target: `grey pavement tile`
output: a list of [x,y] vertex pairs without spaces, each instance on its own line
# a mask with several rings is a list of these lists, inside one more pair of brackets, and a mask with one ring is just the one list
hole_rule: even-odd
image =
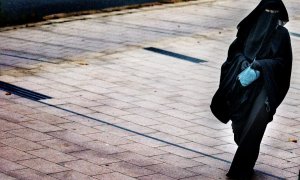
[[[149,101],[160,104],[169,104],[175,101],[167,100],[169,99],[165,98],[161,97],[149,94],[150,95],[137,96],[137,98],[138,98]],[[156,86],[155,86],[156,88],[158,87]],[[161,85],[163,84],[158,84]],[[172,88],[173,90],[173,87]]]
[[[227,159],[223,159],[223,158],[218,156],[219,154],[218,155],[206,156],[195,158],[193,158],[194,161],[201,162],[203,164],[207,165],[211,167],[217,168],[222,170],[227,171],[229,170],[230,164],[227,162],[222,161]],[[229,162],[230,162],[233,160],[231,159]],[[222,159],[224,160],[219,160]],[[216,159],[217,158],[219,159]]]
[[300,161],[300,157],[295,157],[297,158],[286,159],[291,162],[298,163],[299,165]]
[[198,175],[200,176],[195,176],[181,179],[184,180],[198,180],[203,179],[208,180],[212,180],[215,178],[211,178],[203,175]]
[[143,145],[139,143],[134,143],[130,144],[127,144],[119,146],[120,147],[129,151],[132,151],[138,154],[143,155],[148,157],[162,154],[164,154],[167,152],[157,149],[158,148],[153,148],[149,146]]
[[147,126],[143,126],[130,122],[124,122],[116,124],[123,129],[127,131],[133,131],[138,133],[147,134],[157,132],[157,130],[153,129],[152,126],[148,127]]
[[268,136],[263,138],[262,143],[263,144],[269,145],[273,147],[285,150],[289,150],[298,148],[299,146],[295,143],[289,142],[288,140],[289,138],[284,141],[280,140],[270,137],[269,138]]
[[162,162],[155,160],[154,159],[145,157],[146,158],[142,157],[144,158],[137,158],[126,160],[127,163],[128,161],[128,163],[136,165],[140,167],[144,167],[148,166],[162,163]]
[[291,150],[291,152],[297,154],[299,157],[300,153],[300,148],[295,149]]
[[92,113],[96,112],[89,109],[78,105],[72,104],[61,104],[63,105],[59,105],[59,107],[67,110],[75,112],[81,114],[86,114]]
[[197,166],[203,165],[203,163],[196,161],[195,160],[186,158],[172,154],[165,154],[161,155],[151,157],[153,158],[166,163],[169,164],[179,167],[184,168],[192,167]]
[[52,105],[56,105],[54,104],[49,104],[53,106],[50,106],[38,108],[38,110],[49,114],[55,115],[61,117],[69,116],[75,114],[72,112],[70,112],[63,109],[58,108]]
[[125,129],[121,129],[108,125],[104,125],[100,126],[95,126],[94,128],[101,130],[103,132],[108,132],[115,135],[122,137],[124,137],[136,135],[136,134]]
[[162,111],[171,109],[172,108],[163,105],[157,104],[159,103],[155,103],[148,101],[139,101],[135,102],[131,102],[134,104],[140,107],[148,109],[154,111]]
[[28,160],[18,161],[19,162],[17,163],[22,165],[38,171],[46,174],[60,172],[68,170],[68,169],[64,167],[51,162],[47,161],[43,159],[38,158],[36,159],[32,159]]
[[138,107],[134,108],[126,109],[126,111],[130,112],[134,114],[135,114],[148,118],[159,118],[165,116],[164,114],[151,110],[150,110],[146,108],[141,107]]
[[[300,165],[293,167],[284,169],[284,170],[297,174],[299,174],[300,166]],[[299,176],[298,175],[298,177],[299,177]]]
[[2,173],[0,173],[0,179],[1,179],[5,180],[3,179],[8,180],[15,180],[17,179],[13,177]]
[[48,133],[48,135],[50,135],[54,137],[68,141],[76,144],[80,144],[86,142],[92,141],[92,139],[88,137],[71,131],[67,130],[63,130],[61,131],[57,131]]
[[55,163],[59,163],[67,161],[77,160],[78,158],[69,155],[53,149],[47,148],[43,149],[35,150],[32,151],[28,151],[28,153],[46,160]]
[[237,150],[238,146],[234,144],[227,144],[223,145],[215,146],[214,148],[221,150],[228,153],[235,154],[236,150]]
[[59,139],[50,139],[52,140],[47,140],[39,142],[39,144],[41,144],[50,148],[60,151],[64,153],[74,152],[79,151],[85,150],[88,148],[83,147],[67,141]]
[[184,111],[171,109],[172,110],[168,110],[158,111],[161,113],[174,117],[185,120],[190,120],[199,118],[198,116],[185,112]]
[[[227,152],[219,154],[214,155],[214,157],[220,158],[229,162],[231,162],[233,160],[234,156],[234,154],[230,153],[225,153]],[[258,161],[257,163],[259,163]]]
[[56,173],[51,174],[49,175],[57,179],[64,180],[79,180],[77,179],[84,180],[95,180],[95,178],[93,178],[87,175],[80,173],[76,171],[70,170],[72,171],[68,171]]
[[9,133],[10,133],[16,136],[21,137],[28,140],[36,142],[34,141],[40,141],[52,139],[53,137],[43,133],[27,128],[23,128],[25,129],[21,129],[9,131]]
[[290,160],[283,159],[280,157],[275,157],[271,155],[269,155],[261,154],[258,158],[258,160],[257,161],[262,163],[265,164],[278,168],[283,169],[294,167],[298,165],[299,165],[300,162],[297,163],[299,164],[290,161]]
[[94,176],[94,178],[102,180],[113,180],[111,179],[116,180],[133,180],[137,178],[133,178],[129,176],[127,176],[123,174],[116,172],[111,172],[113,173],[109,173],[100,175]]
[[111,164],[108,166],[107,167],[112,170],[126,175],[132,177],[138,177],[153,174],[154,172],[145,168],[140,167],[129,163],[123,162],[117,162],[119,163],[115,163]]
[[72,123],[67,123],[59,124],[56,126],[63,128],[63,129],[67,129],[78,134],[84,135],[89,134],[96,133],[100,131],[91,127],[86,126],[75,122],[70,122]]
[[87,151],[82,151],[78,152],[68,153],[74,157],[76,157],[90,162],[99,165],[109,164],[111,163],[118,162],[121,160],[114,158],[116,156],[105,154],[98,152],[90,150],[85,150]]
[[26,115],[34,114],[40,111],[37,110],[32,108],[25,105],[17,104],[13,104],[11,105],[7,105],[2,108],[6,109],[9,112],[15,112],[19,114]]
[[121,145],[126,144],[133,143],[133,141],[129,140],[125,137],[120,136],[112,134],[108,132],[102,132],[98,133],[88,134],[86,136],[93,139],[94,140],[98,140],[111,145]]
[[269,124],[268,127],[268,128],[272,129],[285,133],[293,133],[298,132],[300,131],[296,128],[289,126],[281,124],[275,123],[277,122],[273,122]]
[[[39,93],[44,94],[53,98],[65,98],[73,96],[71,94],[71,93],[64,92],[51,88],[47,88],[39,90]],[[41,108],[39,109],[43,110],[45,109]]]
[[163,180],[174,180],[174,178],[171,178],[171,177],[160,174],[152,174],[154,175],[144,176],[137,179],[142,180],[158,180],[156,179]]
[[1,172],[13,171],[14,170],[20,169],[24,169],[25,167],[21,165],[14,162],[12,162],[8,160],[1,158],[0,159],[0,168]]
[[181,138],[181,137],[176,136],[161,132],[157,132],[148,134],[150,136],[156,138],[161,141],[166,142],[173,144],[177,144],[190,142],[189,140]]
[[[205,176],[210,178],[217,179],[227,179],[225,175],[228,172],[218,169],[218,168],[206,165],[202,166],[200,166],[189,168],[188,169],[188,170]],[[214,173],[211,173],[212,172]]]
[[65,117],[63,117],[69,121],[67,122],[75,122],[83,125],[86,126],[90,127],[103,125],[103,123],[95,120],[94,119],[90,119],[94,116],[90,114],[86,116],[88,116],[89,117],[85,117],[80,115],[74,115]]
[[125,138],[128,139],[134,142],[135,142],[155,148],[156,147],[162,146],[166,146],[167,144],[163,142],[159,141],[155,139],[150,139],[152,138],[141,136],[142,135],[138,135],[134,136],[130,136]]
[[189,177],[197,175],[197,174],[179,167],[169,164],[163,163],[165,164],[160,164],[149,166],[147,168],[154,171],[165,175],[176,179],[180,179],[182,178]]
[[25,151],[39,149],[43,148],[44,146],[41,145],[36,143],[22,138],[16,137],[14,138],[9,138],[0,140],[0,142],[8,146],[18,149],[22,151]]
[[84,86],[80,86],[80,88],[86,91],[93,93],[99,94],[103,94],[113,92],[109,89],[93,85],[86,85]]
[[131,113],[124,111],[123,110],[108,106],[97,106],[95,107],[90,107],[90,109],[91,109],[98,112],[112,116],[117,117],[127,115]]
[[121,116],[120,118],[130,122],[138,124],[144,126],[149,126],[158,124],[161,122],[152,119],[146,118],[142,116],[136,115],[124,115],[126,116]]
[[167,104],[166,106],[174,108],[180,110],[190,113],[195,113],[203,111],[197,107],[190,105],[189,105],[182,103],[174,103],[172,104]]
[[34,158],[36,157],[27,153],[10,147],[6,146],[7,147],[0,147],[0,157],[1,157],[7,160],[11,161],[15,162],[14,161],[30,159]]
[[196,126],[187,128],[184,129],[186,129],[193,132],[205,135],[209,137],[215,138],[229,136],[233,134],[231,133],[222,131],[213,129],[211,128],[200,125]]
[[54,125],[57,124],[70,122],[70,121],[64,118],[63,118],[53,115],[46,113],[41,113],[43,112],[39,113],[30,115],[27,116],[36,120],[37,120],[50,124]]
[[83,160],[75,160],[77,161],[72,161],[64,163],[64,166],[70,169],[72,169],[81,173],[92,176],[95,175],[107,173],[113,172],[105,167],[94,164]]
[[15,113],[11,113],[11,112],[4,109],[1,109],[4,111],[0,111],[0,119],[5,120],[12,123],[17,123],[25,121],[29,121],[33,120],[32,118],[25,116],[19,113],[20,112]]
[[54,125],[53,125],[37,120],[33,121],[31,121],[19,123],[21,125],[35,130],[41,132],[49,132],[63,130],[63,129],[58,127]]
[[119,100],[124,102],[131,103],[129,102],[139,101],[140,99],[134,96],[124,94],[120,93],[108,93],[110,94],[105,94],[105,96]]
[[90,117],[95,119],[91,119],[91,121],[95,121],[96,124],[98,122],[99,123],[103,121],[108,123],[115,124],[124,122],[128,122],[118,117],[105,114],[101,113],[94,113],[92,114],[88,114],[89,118]]
[[23,127],[17,124],[13,123],[3,120],[0,119],[1,127],[0,126],[0,131],[4,131],[18,129],[24,128]]
[[179,136],[182,138],[187,139],[193,142],[201,144],[212,147],[215,146],[226,144],[228,143],[220,140],[218,140],[214,138],[208,137],[204,135],[200,134],[190,134],[188,135]]
[[226,124],[224,124],[220,122],[216,119],[212,119],[214,120],[205,117],[203,118],[201,118],[193,120],[191,122],[196,124],[204,126],[210,128],[217,130],[227,129],[229,128],[231,129],[230,123]]
[[279,149],[274,147],[265,145],[261,145],[261,152],[267,154],[272,154],[272,156],[279,157],[283,159],[285,159],[297,157],[299,156],[299,152],[298,154],[292,150],[291,151]]
[[126,152],[119,153],[112,155],[114,157],[118,159],[122,160],[131,164],[137,165],[138,166],[143,167],[151,165],[158,164],[162,163],[163,162],[153,159],[155,158],[145,156],[143,155],[138,154],[135,152],[130,151],[126,151]]
[[9,138],[16,137],[16,136],[7,132],[2,132],[1,130],[0,135],[0,139],[4,139]]
[[126,151],[126,150],[121,147],[123,146],[116,146],[105,143],[104,143],[101,141],[91,141],[87,142],[84,142],[80,143],[81,145],[82,146],[92,150],[96,151],[101,154],[111,154],[118,153]]
[[203,156],[203,155],[196,152],[190,151],[184,148],[179,147],[171,145],[168,145],[170,146],[160,147],[158,148],[162,150],[170,153],[173,154],[186,158],[194,158],[196,157]]
[[27,168],[29,169],[24,169],[11,171],[6,174],[9,174],[11,176],[17,178],[15,179],[37,180],[42,180],[40,179],[47,180],[55,180],[55,178],[51,178],[53,177],[47,175],[47,174],[34,170]]
[[109,98],[109,99],[98,100],[97,102],[104,104],[108,106],[109,106],[120,109],[134,108],[137,107],[137,106],[130,103],[129,103],[116,99]]
[[95,100],[106,99],[108,98],[100,94],[90,92],[86,91],[82,91],[84,90],[80,91],[79,91],[72,93],[73,96],[83,98],[94,101]]
[[296,176],[292,177],[286,179],[288,180],[298,180],[299,178],[299,176]]
[[181,128],[191,127],[197,125],[193,122],[184,120],[170,116],[161,116],[163,117],[153,118],[156,120],[162,123],[168,124],[176,127]]
[[73,97],[69,98],[61,99],[64,101],[67,103],[68,103],[76,105],[87,108],[96,106],[103,105],[99,102],[93,101],[94,100],[89,100],[85,98],[79,97]]
[[198,143],[190,142],[192,143],[187,143],[179,144],[182,146],[186,148],[194,150],[204,154],[212,155],[221,153],[225,152],[223,150],[217,149],[213,147],[206,146]]
[[181,137],[180,136],[188,134],[191,134],[192,132],[187,130],[176,127],[171,125],[165,124],[161,124],[157,125],[149,126],[149,127],[158,131],[166,133],[172,135],[177,136]]
[[[63,84],[57,83],[55,85],[55,89],[56,89],[63,92],[69,93],[74,92],[79,90],[77,87]],[[52,84],[54,83],[49,84],[45,84],[45,82],[40,82],[46,85],[45,86],[49,87],[47,88],[52,88],[53,86]]]
[[285,178],[292,177],[296,175],[297,175],[297,174],[284,170],[278,168],[263,164],[262,164],[255,166],[256,171],[257,170],[261,170],[260,171],[274,175],[281,178]]
[[267,137],[269,137],[273,138],[277,140],[283,141],[283,143],[292,143],[288,141],[290,138],[294,138],[298,139],[296,137],[289,133],[290,134],[280,132],[272,129],[267,129],[265,133]]

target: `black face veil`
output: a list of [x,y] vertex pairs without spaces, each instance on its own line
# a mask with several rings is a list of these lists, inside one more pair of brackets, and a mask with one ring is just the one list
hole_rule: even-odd
[[270,37],[271,37],[273,31],[277,28],[279,20],[279,14],[277,13],[273,13],[265,11],[264,11],[257,17],[257,21],[253,24],[248,36],[245,40],[244,53],[244,55],[248,58],[252,60],[256,57],[264,43],[268,42]]
[[266,9],[278,10],[279,11],[278,15],[278,19],[284,22],[288,22],[289,20],[288,12],[287,11],[285,6],[282,1],[283,0],[262,0],[256,8],[246,17],[238,24],[238,30],[237,37],[245,41],[252,28],[257,22],[257,21],[262,14],[265,10]]

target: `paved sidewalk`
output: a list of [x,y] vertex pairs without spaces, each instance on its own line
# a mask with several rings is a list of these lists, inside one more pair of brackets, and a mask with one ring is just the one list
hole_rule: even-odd
[[[15,29],[0,32],[0,86],[5,82],[31,91],[21,90],[24,96],[35,95],[26,98],[0,91],[0,179],[77,179],[121,179],[158,180],[187,179],[224,179],[236,149],[230,124],[224,125],[215,119],[209,109],[210,101],[218,85],[220,67],[225,59],[228,47],[234,38],[236,32],[235,25],[257,4],[254,0],[246,1],[222,0],[206,2],[200,0],[190,2],[158,6],[55,20],[36,27]],[[287,26],[292,33],[292,40],[294,56],[292,83],[288,95],[278,110],[273,122],[269,124],[266,134],[263,140],[254,179],[286,179],[297,180],[300,167],[300,145],[291,140],[300,140],[300,49],[300,0],[290,0],[285,2],[290,13],[290,22]],[[41,96],[32,91],[45,95]]]

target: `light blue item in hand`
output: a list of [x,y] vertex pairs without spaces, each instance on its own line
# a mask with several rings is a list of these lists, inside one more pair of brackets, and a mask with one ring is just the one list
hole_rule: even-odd
[[260,71],[256,70],[253,69],[249,66],[238,75],[238,78],[241,84],[241,85],[245,87],[249,85],[257,79],[258,79],[260,75]]

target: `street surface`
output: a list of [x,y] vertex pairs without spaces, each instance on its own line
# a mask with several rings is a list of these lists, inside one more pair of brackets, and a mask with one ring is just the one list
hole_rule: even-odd
[[[226,179],[226,173],[237,147],[234,142],[230,123],[222,125],[211,113],[209,107],[211,99],[218,86],[220,67],[226,57],[228,47],[235,37],[237,23],[255,7],[258,1],[250,0],[227,0],[209,1],[197,0],[189,2],[157,6],[54,20],[32,27],[4,30],[0,31],[0,86],[14,88],[19,87],[19,95],[11,94],[10,90],[0,91],[0,179],[27,179],[31,180],[52,179],[78,179],[163,180],[181,179],[192,180]],[[284,179],[297,180],[300,167],[300,16],[300,0],[285,0],[290,16],[290,22],[285,26],[290,30],[294,56],[291,85],[288,95],[278,109],[273,121],[269,124],[261,146],[261,152],[256,166],[254,179]]]

